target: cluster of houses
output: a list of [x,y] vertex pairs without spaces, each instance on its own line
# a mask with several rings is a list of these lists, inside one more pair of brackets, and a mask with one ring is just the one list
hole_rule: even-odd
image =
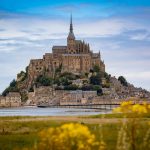
[[36,89],[35,87],[34,92],[30,92],[29,95],[27,103],[28,106],[28,104],[35,105],[33,104],[40,105],[70,105],[87,104],[92,103],[92,101],[97,95],[97,91],[90,91],[74,90],[75,91],[69,90],[53,90],[53,88],[49,86],[44,87],[42,86],[37,88]]
[[96,97],[97,97],[97,91],[87,91],[78,90],[74,91],[68,91],[63,93],[63,97],[60,101],[60,105],[73,105],[88,104],[92,104],[93,99]]

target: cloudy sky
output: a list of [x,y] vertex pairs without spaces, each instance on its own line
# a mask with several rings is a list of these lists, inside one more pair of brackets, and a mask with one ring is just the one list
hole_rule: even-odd
[[52,0],[0,0],[0,93],[7,87],[12,79],[16,78],[16,74],[22,70],[28,65],[31,58],[41,58],[45,52],[51,52],[52,45],[66,45],[66,39],[69,28],[69,21],[70,13],[73,12],[73,17],[74,31],[76,38],[85,40],[90,43],[91,48],[94,52],[101,51],[102,59],[105,59],[106,71],[116,77],[122,75],[126,77],[126,79],[137,87],[142,87],[150,90],[150,0],[71,0]]

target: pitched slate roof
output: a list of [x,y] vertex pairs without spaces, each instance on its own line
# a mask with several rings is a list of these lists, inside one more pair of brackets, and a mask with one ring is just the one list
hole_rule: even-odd
[[52,49],[67,49],[67,46],[53,46]]

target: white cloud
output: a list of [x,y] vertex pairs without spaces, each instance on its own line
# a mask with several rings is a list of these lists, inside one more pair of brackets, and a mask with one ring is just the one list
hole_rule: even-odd
[[149,35],[149,33],[138,33],[132,36],[131,37],[132,40],[150,40]]
[[[68,32],[69,28],[69,21],[67,22],[53,19],[53,20],[44,19],[30,18],[21,18],[17,19],[6,19],[0,20],[0,28],[2,28],[5,30],[0,33],[2,38],[7,38],[26,37],[33,40],[42,39],[55,38],[64,38]],[[135,28],[135,23],[128,21],[128,22],[123,20],[115,19],[105,19],[101,20],[92,21],[84,22],[76,22],[75,20],[74,27],[74,28],[76,35],[81,35],[85,37],[88,36],[92,37],[101,36],[106,36],[119,34],[127,28],[131,28],[129,29]],[[26,31],[28,32],[21,32],[23,31],[27,30]],[[39,34],[38,36],[35,34]],[[62,33],[64,34],[59,34]]]
[[126,76],[130,78],[141,79],[145,78],[146,79],[150,79],[150,71],[146,71],[142,72],[132,72],[127,74]]

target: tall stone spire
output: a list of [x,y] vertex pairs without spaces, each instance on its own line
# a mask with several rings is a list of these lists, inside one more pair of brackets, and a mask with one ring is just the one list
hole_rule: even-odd
[[73,26],[72,19],[72,15],[71,13],[70,20],[70,29],[68,37],[68,39],[75,39],[75,37],[73,31]]
[[72,15],[71,13],[70,20],[70,32],[72,33],[73,32],[73,28],[72,19]]

